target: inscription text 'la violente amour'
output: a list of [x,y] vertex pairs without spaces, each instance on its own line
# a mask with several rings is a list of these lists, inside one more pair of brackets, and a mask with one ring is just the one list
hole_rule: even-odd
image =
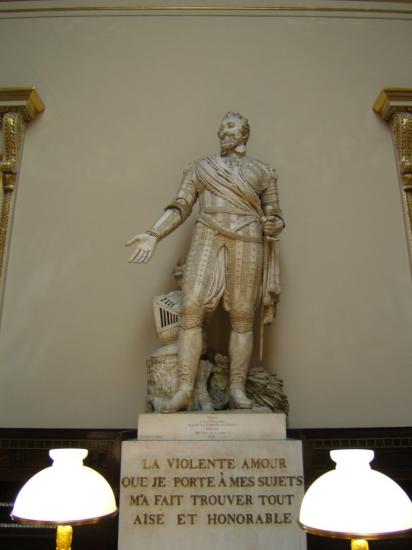
[[127,492],[128,507],[136,508],[136,512],[133,516],[133,525],[140,527],[163,526],[171,522],[178,526],[203,524],[223,527],[233,525],[290,525],[293,521],[292,512],[295,496],[295,487],[303,487],[303,475],[289,475],[287,459],[283,457],[251,457],[238,459],[234,457],[192,458],[179,457],[155,458],[142,457],[137,460],[136,467],[140,475],[123,476],[121,481],[123,490]]

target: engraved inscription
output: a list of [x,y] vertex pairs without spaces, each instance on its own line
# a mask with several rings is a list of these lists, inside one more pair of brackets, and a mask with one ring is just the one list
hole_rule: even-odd
[[303,492],[303,479],[300,443],[282,440],[265,442],[225,442],[207,441],[185,442],[165,442],[151,441],[125,442],[135,446],[136,453],[126,453],[126,464],[122,464],[119,550],[130,548],[135,540],[156,548],[173,540],[171,548],[179,548],[178,541],[184,536],[193,536],[195,541],[202,540],[206,545],[210,532],[228,539],[239,539],[239,528],[242,532],[244,548],[250,548],[255,537],[267,537],[268,541],[277,537],[280,547],[288,549],[288,540],[294,540],[291,549],[301,550],[304,538],[296,524],[298,512]]

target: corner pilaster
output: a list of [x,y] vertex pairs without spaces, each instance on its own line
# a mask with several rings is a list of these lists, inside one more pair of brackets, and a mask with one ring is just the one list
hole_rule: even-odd
[[0,88],[0,128],[1,132],[0,145],[0,266],[0,314],[1,310],[5,279],[10,231],[12,223],[14,200],[18,178],[26,127],[38,114],[44,110],[44,105],[35,88],[31,87],[18,87],[16,88]]
[[412,268],[412,88],[391,88],[383,88],[378,96],[373,106],[373,110],[389,123],[396,152],[399,178],[401,189],[409,249],[410,261]]

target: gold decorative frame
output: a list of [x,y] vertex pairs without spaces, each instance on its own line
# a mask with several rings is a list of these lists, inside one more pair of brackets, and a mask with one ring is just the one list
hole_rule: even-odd
[[412,268],[412,88],[401,88],[389,87],[383,89],[380,93],[373,106],[374,111],[380,115],[383,119],[389,123],[395,148],[398,165],[398,170],[403,203],[411,266]]
[[3,299],[8,250],[8,245],[10,238],[10,229],[12,225],[12,216],[14,199],[22,153],[23,142],[26,124],[32,121],[37,115],[44,110],[44,105],[35,88],[29,87],[19,87],[17,88],[0,88],[0,127],[2,134],[3,147],[0,151],[0,267],[0,313]]

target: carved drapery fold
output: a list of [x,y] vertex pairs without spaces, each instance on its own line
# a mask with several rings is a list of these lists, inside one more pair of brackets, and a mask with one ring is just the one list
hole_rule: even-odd
[[382,116],[382,118],[389,123],[396,152],[404,211],[409,248],[411,266],[412,268],[412,88],[384,88],[380,93],[373,107],[374,111]]
[[22,152],[26,124],[34,119],[36,115],[44,110],[44,105],[34,88],[21,88],[0,88],[0,123],[2,150],[0,150],[0,190],[1,194],[0,219],[0,314],[1,309],[7,260],[8,245],[12,223],[13,202],[17,183]]

